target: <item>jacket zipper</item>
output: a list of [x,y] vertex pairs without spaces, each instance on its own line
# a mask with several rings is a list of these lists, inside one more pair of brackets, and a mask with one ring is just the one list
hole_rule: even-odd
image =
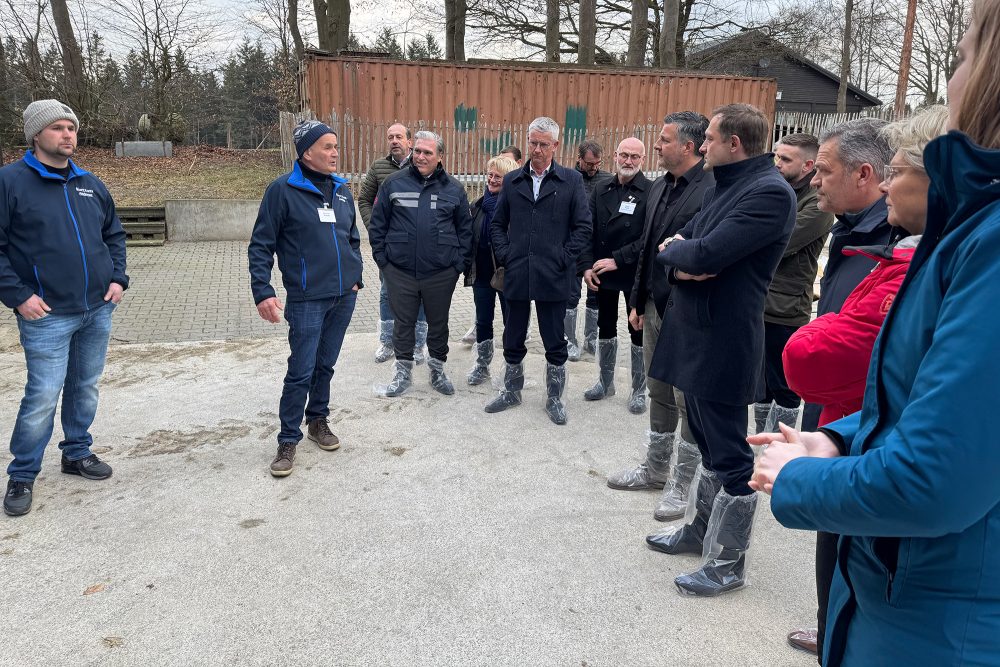
[[82,263],[83,261],[84,283],[85,288],[83,298],[85,310],[89,310],[89,306],[87,298],[89,291],[89,272],[83,243],[78,223],[71,206],[68,193],[68,181],[64,181],[63,186],[65,199],[70,216],[72,222],[76,233],[81,253]]
[[300,257],[300,277],[301,287],[304,293],[307,288],[307,283],[306,262],[304,257]]
[[342,296],[344,292],[342,278],[342,262],[336,230],[336,223],[330,225],[337,254],[337,263],[339,287]]
[[37,265],[33,265],[33,270],[36,280],[38,287],[38,296],[44,301],[44,289],[41,283],[38,269]]

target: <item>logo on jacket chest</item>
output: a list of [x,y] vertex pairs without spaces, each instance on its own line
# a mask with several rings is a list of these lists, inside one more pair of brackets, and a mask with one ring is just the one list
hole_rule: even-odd
[[85,197],[94,197],[94,191],[91,189],[83,188],[79,187],[75,187],[76,193],[77,191],[78,196]]

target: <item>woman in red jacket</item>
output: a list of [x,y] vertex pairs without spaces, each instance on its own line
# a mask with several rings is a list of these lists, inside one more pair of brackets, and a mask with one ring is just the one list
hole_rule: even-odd
[[[783,367],[789,387],[806,401],[825,406],[818,422],[822,426],[861,409],[868,369],[876,339],[894,298],[901,285],[926,223],[929,180],[923,166],[923,148],[932,140],[946,131],[948,112],[945,106],[933,106],[911,118],[888,125],[883,130],[889,142],[897,151],[887,167],[880,187],[886,198],[889,224],[910,235],[888,247],[847,247],[844,254],[863,254],[877,261],[876,267],[849,295],[839,312],[826,314],[804,326],[791,336],[783,351]],[[824,625],[826,609],[836,556],[837,536],[820,532],[817,537],[816,568],[820,626]],[[795,630],[787,636],[793,647],[815,652],[824,628]]]

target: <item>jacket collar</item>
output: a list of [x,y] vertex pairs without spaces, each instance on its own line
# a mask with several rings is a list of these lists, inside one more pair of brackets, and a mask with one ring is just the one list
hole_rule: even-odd
[[769,170],[776,171],[773,153],[766,153],[762,155],[752,157],[736,162],[713,167],[713,172],[717,184],[724,187],[740,180],[749,175],[764,172]]
[[953,130],[929,143],[924,152],[925,168],[930,178],[928,227],[926,235],[940,234],[957,226],[986,206],[1000,200],[1000,150],[984,148],[974,143],[967,135]]
[[790,184],[796,194],[797,198],[803,196],[803,193],[807,193],[811,188],[810,183],[816,172],[815,169],[794,183]]
[[[23,160],[26,164],[44,178],[55,180],[64,180],[61,175],[50,172],[36,157],[33,150],[29,149],[24,155]],[[86,175],[90,172],[82,170],[71,160],[69,160],[70,172],[69,176],[67,180]]]
[[408,153],[402,160],[397,162],[390,152],[385,159],[393,165],[400,169],[404,168],[408,164],[410,159],[411,153]]
[[[293,168],[287,178],[287,182],[290,186],[317,194],[322,195],[322,193],[305,177],[297,160],[293,164]],[[333,192],[337,191],[339,187],[347,183],[346,179],[335,174],[331,174],[331,179],[334,184]]]
[[916,251],[922,235],[912,235],[903,238],[893,245],[853,246],[846,246],[841,252],[846,256],[862,255],[876,261],[881,265],[903,262],[909,262]]
[[439,162],[431,175],[425,178],[419,171],[416,166],[412,161],[408,161],[402,168],[408,168],[412,176],[420,181],[441,180],[446,179],[445,171],[441,162]]
[[[545,179],[554,178],[560,180],[565,180],[563,172],[564,167],[560,165],[553,159],[549,167]],[[517,175],[512,181],[513,182],[520,180],[526,180],[530,183],[532,170],[531,169],[530,161],[526,161],[524,165],[519,169]]]
[[853,232],[866,233],[870,232],[874,230],[886,221],[888,213],[884,194],[883,196],[861,211],[853,213],[844,213],[837,216],[838,221],[844,225]]
[[[645,175],[641,171],[624,187],[629,190],[637,190],[643,192],[648,191],[651,183]],[[612,175],[612,177],[605,180],[596,187],[600,188],[601,193],[605,193],[618,188],[619,186],[617,175]]]

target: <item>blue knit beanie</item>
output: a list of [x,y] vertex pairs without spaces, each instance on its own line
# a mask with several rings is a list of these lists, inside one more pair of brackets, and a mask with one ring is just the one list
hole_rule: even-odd
[[326,134],[331,133],[336,134],[330,127],[320,121],[310,120],[306,120],[297,125],[293,131],[293,137],[298,157],[301,159],[305,151],[309,149],[318,139]]

